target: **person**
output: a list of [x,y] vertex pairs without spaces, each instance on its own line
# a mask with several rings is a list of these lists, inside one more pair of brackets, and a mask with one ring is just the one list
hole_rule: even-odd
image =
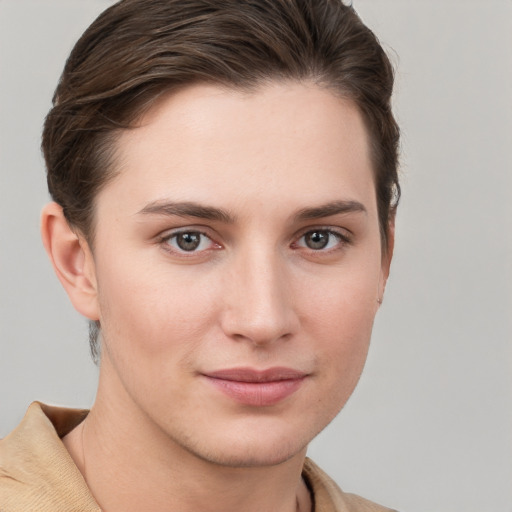
[[339,412],[357,384],[367,354],[373,322],[383,297],[393,251],[395,214],[400,192],[397,173],[399,131],[390,108],[394,72],[375,35],[361,22],[354,9],[337,0],[122,0],[102,13],[77,42],[66,64],[45,123],[42,142],[52,202],[43,209],[41,224],[43,241],[55,271],[75,308],[90,321],[91,350],[100,367],[97,397],[90,411],[51,407],[35,401],[20,425],[0,443],[0,509],[4,512],[32,510],[125,511],[379,511],[390,510],[343,491],[305,455],[309,443]]

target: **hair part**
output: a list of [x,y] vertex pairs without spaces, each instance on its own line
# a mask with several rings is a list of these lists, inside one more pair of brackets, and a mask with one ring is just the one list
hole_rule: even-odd
[[[46,163],[48,187],[52,198],[60,205],[70,226],[81,233],[93,249],[95,200],[102,188],[116,176],[115,155],[117,138],[123,130],[130,129],[161,95],[197,83],[211,83],[237,89],[253,90],[270,81],[294,80],[312,82],[354,102],[361,112],[369,134],[383,252],[387,250],[389,230],[400,196],[398,173],[399,128],[390,109],[394,78],[393,68],[373,32],[364,25],[353,8],[336,0],[122,0],[103,12],[84,33],[71,52],[54,95],[54,105],[46,119],[43,132],[42,147]],[[99,323],[92,322],[90,330],[91,353],[99,358],[98,342]]]

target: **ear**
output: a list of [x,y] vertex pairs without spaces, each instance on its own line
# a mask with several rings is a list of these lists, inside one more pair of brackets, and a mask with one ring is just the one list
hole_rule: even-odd
[[84,316],[92,320],[99,320],[96,276],[93,256],[88,244],[84,238],[72,230],[64,216],[62,209],[57,203],[52,202],[46,205],[43,209],[41,217],[41,233],[44,246],[57,276],[67,293],[75,309]]
[[389,276],[391,263],[393,256],[395,240],[395,215],[393,212],[390,216],[388,227],[388,235],[387,240],[386,251],[382,253],[381,272],[381,281],[379,287],[379,292],[378,297],[381,303],[383,298],[383,297],[387,280]]

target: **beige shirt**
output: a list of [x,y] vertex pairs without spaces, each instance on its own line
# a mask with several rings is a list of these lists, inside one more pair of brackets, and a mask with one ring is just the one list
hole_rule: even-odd
[[[67,409],[49,406],[35,401],[30,406],[23,420],[15,430],[0,442],[0,512],[101,512],[86,483],[60,439],[67,434],[87,416],[88,410]],[[355,495],[343,493],[329,477],[309,459],[306,459],[303,471],[303,476],[311,491],[314,505],[314,512],[392,512],[388,509],[377,505]]]

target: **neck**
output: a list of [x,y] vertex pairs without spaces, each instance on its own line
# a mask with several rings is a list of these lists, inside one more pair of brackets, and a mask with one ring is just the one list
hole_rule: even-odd
[[222,466],[202,459],[178,445],[128,400],[106,400],[100,383],[98,397],[88,417],[63,440],[65,444],[83,475],[94,497],[104,512],[127,512],[145,510],[153,512],[188,512],[200,510],[206,512],[253,512],[270,509],[275,512],[309,512],[311,508],[309,493],[301,477],[301,473],[305,455],[305,450],[283,463],[271,466],[245,467]]

